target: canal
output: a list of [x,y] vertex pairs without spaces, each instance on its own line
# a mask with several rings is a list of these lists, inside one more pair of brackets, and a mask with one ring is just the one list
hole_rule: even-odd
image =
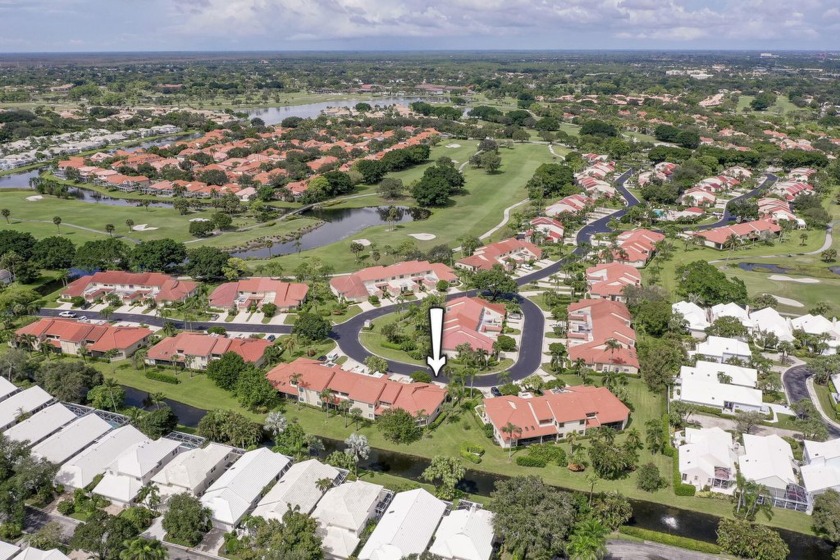
[[[706,542],[715,542],[719,517],[641,500],[631,500],[634,515],[628,525],[664,533],[682,536]],[[372,448],[368,458],[358,465],[364,469],[388,474],[416,481],[430,463],[429,459],[402,453]],[[790,548],[790,558],[798,560],[817,560],[830,558],[832,547],[821,539],[795,532],[777,529]],[[465,492],[481,496],[490,496],[497,482],[509,477],[468,469],[458,488]],[[178,417],[181,425],[195,428],[207,411],[166,398],[167,403]],[[148,396],[147,392],[124,386],[126,393],[126,405],[143,407]],[[321,459],[333,451],[344,449],[343,442],[322,437],[325,446]],[[533,472],[539,476],[539,468]]]

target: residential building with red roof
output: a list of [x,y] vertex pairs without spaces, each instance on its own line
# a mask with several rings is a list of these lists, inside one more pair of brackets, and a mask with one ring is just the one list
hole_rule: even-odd
[[812,194],[814,190],[812,185],[806,182],[794,180],[788,180],[784,181],[778,182],[771,187],[770,192],[771,193],[778,195],[789,201],[793,201],[799,196]]
[[703,238],[705,246],[721,250],[727,247],[730,238],[734,239],[741,243],[760,240],[766,238],[770,238],[779,234],[782,228],[779,225],[768,219],[761,219],[753,221],[719,227],[707,230],[695,232],[695,236]]
[[575,214],[582,212],[593,205],[594,201],[585,194],[579,193],[578,194],[570,195],[547,207],[545,211],[545,215],[552,217],[566,213]]
[[477,248],[473,255],[460,259],[455,263],[455,267],[473,271],[492,269],[497,264],[508,270],[514,269],[519,265],[542,259],[542,250],[531,242],[514,238],[508,239]]
[[[606,299],[585,299],[568,305],[567,337],[568,358],[573,362],[580,359],[589,367],[599,372],[608,371],[635,374],[639,372],[639,363],[635,348],[636,334],[631,325],[632,319],[629,311],[623,303]],[[615,341],[616,347],[611,349],[607,341]]]
[[290,283],[266,277],[253,277],[222,284],[211,293],[209,300],[211,306],[224,309],[235,308],[239,310],[245,310],[253,307],[260,309],[264,304],[271,303],[275,304],[280,312],[287,312],[299,308],[305,299],[309,289],[308,285],[301,283]]
[[299,358],[292,362],[277,365],[267,373],[266,377],[280,393],[301,403],[320,408],[324,404],[321,394],[326,390],[331,393],[326,405],[337,407],[344,401],[350,401],[350,409],[359,408],[364,418],[372,420],[389,409],[403,409],[417,419],[419,424],[428,424],[436,418],[446,397],[446,390],[433,384],[425,383],[403,383],[392,380],[386,375],[371,375],[348,372],[337,366],[327,366],[315,360]]
[[714,193],[699,187],[692,187],[683,193],[680,198],[681,203],[686,205],[707,206],[711,206],[715,204],[717,199],[716,195]]
[[497,336],[501,332],[506,315],[506,309],[504,305],[491,303],[481,298],[460,297],[446,302],[444,317],[442,347],[443,351],[454,352],[462,344],[468,344],[475,350],[482,349],[489,353],[493,352],[493,344]]
[[[506,448],[537,443],[561,441],[570,433],[584,435],[588,430],[600,427],[608,427],[623,431],[629,420],[630,409],[605,387],[581,386],[572,386],[550,391],[542,395],[504,396],[485,399],[479,410],[483,421],[493,427],[493,437],[501,447]],[[518,429],[512,434],[502,430],[509,423]]]
[[798,227],[805,227],[805,221],[796,217],[790,206],[790,203],[785,200],[769,197],[758,199],[758,206],[759,216],[777,223],[784,220],[797,223]]
[[265,350],[273,344],[268,340],[256,338],[228,338],[223,336],[189,332],[182,332],[172,337],[165,338],[147,351],[146,364],[153,365],[178,366],[194,370],[205,370],[211,361],[220,359],[225,353],[232,352],[241,356],[245,362],[251,363],[258,367],[263,364]]
[[617,237],[618,246],[623,251],[616,251],[614,256],[617,261],[625,263],[638,268],[643,268],[654,254],[655,250],[656,244],[665,239],[665,235],[646,229],[635,229],[624,232]]
[[198,287],[198,283],[187,280],[181,280],[165,274],[152,272],[142,273],[137,273],[118,271],[102,271],[88,276],[84,276],[70,283],[61,293],[61,298],[68,299],[79,296],[90,302],[102,299],[110,294],[115,294],[125,303],[140,303],[150,300],[160,303],[165,303],[181,301],[195,293]]
[[614,301],[625,302],[624,289],[628,286],[641,286],[641,275],[635,267],[619,262],[612,262],[598,265],[586,269],[586,274],[589,296],[594,299],[606,299]]
[[379,266],[369,267],[349,275],[333,277],[330,281],[331,290],[338,297],[350,301],[363,301],[372,295],[379,297],[387,295],[396,296],[402,293],[414,293],[421,290],[434,289],[441,279],[453,285],[458,280],[451,268],[441,263],[431,263],[427,261],[407,261],[387,266]]
[[77,356],[84,348],[93,358],[113,354],[112,359],[124,359],[130,357],[138,349],[146,345],[153,333],[150,329],[142,327],[121,327],[95,324],[68,319],[50,318],[43,318],[16,331],[13,343],[18,346],[23,345],[32,346],[35,351],[46,345],[56,352]]
[[562,223],[552,218],[544,216],[538,216],[530,221],[531,228],[526,232],[526,236],[533,238],[535,232],[538,232],[547,241],[553,243],[561,243],[564,238],[564,227]]

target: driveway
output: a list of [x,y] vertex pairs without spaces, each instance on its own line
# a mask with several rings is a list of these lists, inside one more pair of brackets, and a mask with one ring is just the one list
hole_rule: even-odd
[[637,542],[621,540],[608,540],[607,545],[608,553],[604,560],[713,560],[727,558],[724,556],[714,555],[686,550],[661,544],[648,542]]
[[[736,421],[730,419],[713,416],[694,414],[688,420],[698,422],[704,428],[710,428],[717,427],[727,431],[737,431],[737,425]],[[793,437],[797,434],[801,435],[801,433],[793,430],[772,427],[763,425],[759,425],[754,428],[751,434],[762,436],[771,435],[775,434],[781,437]]]

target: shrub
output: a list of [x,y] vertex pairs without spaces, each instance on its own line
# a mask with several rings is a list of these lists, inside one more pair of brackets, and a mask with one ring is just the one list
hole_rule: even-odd
[[379,305],[380,301],[380,299],[375,295],[370,295],[368,298],[368,302],[372,305]]
[[65,515],[72,515],[75,511],[75,503],[71,500],[64,500],[58,503],[57,509],[60,514]]
[[150,371],[145,373],[146,378],[171,384],[179,384],[180,380],[176,376],[168,374]]
[[560,447],[553,444],[535,444],[528,447],[528,456],[539,459],[547,464],[552,462],[560,466],[566,466],[566,452]]
[[520,387],[513,383],[508,383],[499,387],[499,391],[500,391],[502,395],[507,396],[512,395],[516,395],[520,392]]
[[516,464],[520,466],[531,467],[543,468],[547,466],[548,462],[544,459],[528,455],[521,455],[516,457]]
[[475,464],[479,464],[482,461],[482,457],[485,451],[483,447],[467,443],[462,443],[459,450],[461,457]]
[[494,435],[493,425],[489,424],[483,424],[483,428],[482,428],[484,433],[487,438],[493,439]]

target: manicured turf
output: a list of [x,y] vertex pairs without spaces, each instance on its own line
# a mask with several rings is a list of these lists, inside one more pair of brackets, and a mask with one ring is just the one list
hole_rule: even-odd
[[[765,111],[760,112],[752,111],[753,114],[759,114],[766,113],[778,115],[785,115],[792,111],[801,110],[789,100],[787,96],[779,95],[781,96],[777,96],[776,102]],[[755,96],[745,95],[740,95],[737,106],[737,112],[743,112],[745,108],[748,108]]]
[[[113,206],[74,200],[66,200],[46,195],[40,201],[27,201],[27,197],[38,194],[30,190],[10,190],[0,192],[0,208],[7,208],[11,210],[10,224],[0,221],[0,227],[28,232],[39,238],[55,235],[59,232],[78,244],[86,241],[108,237],[104,227],[109,223],[115,226],[114,236],[123,236],[136,241],[168,238],[188,242],[188,247],[207,245],[222,247],[231,247],[265,235],[280,235],[295,231],[314,223],[314,219],[298,218],[265,224],[244,232],[231,231],[210,238],[197,240],[189,234],[189,220],[198,217],[208,218],[215,210],[211,208],[182,216],[173,208],[140,208],[132,206]],[[130,218],[137,224],[146,224],[159,229],[147,231],[129,231],[125,223]],[[255,225],[254,220],[237,218],[237,225]],[[52,222],[54,216],[59,216],[63,221],[58,229]]]
[[[517,144],[513,150],[502,149],[500,153],[503,161],[502,172],[491,175],[479,169],[465,168],[467,194],[454,197],[454,202],[450,207],[433,209],[430,219],[399,224],[393,232],[388,225],[371,227],[352,236],[356,238],[365,238],[376,244],[380,250],[387,245],[394,247],[411,240],[410,233],[432,233],[436,235],[435,240],[415,242],[421,250],[427,250],[435,245],[445,243],[453,247],[458,245],[458,239],[467,235],[479,236],[497,224],[502,220],[504,209],[528,197],[524,186],[539,164],[551,162],[553,157],[546,146],[541,144]],[[337,272],[352,271],[371,264],[364,259],[359,263],[349,251],[350,239],[338,242],[296,255],[288,255],[277,258],[285,270],[293,270],[301,262],[316,257],[333,265]],[[432,158],[445,154],[459,161],[466,161],[465,156],[475,151],[475,141],[452,141],[462,148],[447,149],[439,145],[432,153]],[[394,175],[402,178],[407,183],[421,176],[424,167],[420,166]],[[393,259],[384,257],[379,264],[390,264]],[[400,204],[413,205],[413,199],[407,198]]]

